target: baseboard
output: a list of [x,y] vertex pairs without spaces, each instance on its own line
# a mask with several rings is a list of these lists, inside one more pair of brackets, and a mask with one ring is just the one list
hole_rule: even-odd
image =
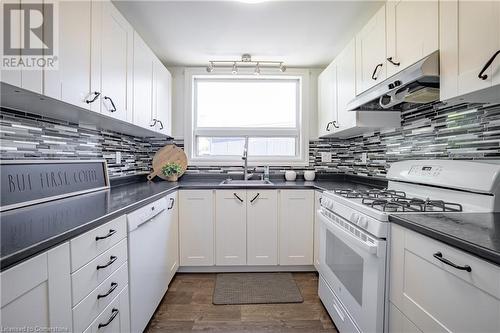
[[182,266],[178,269],[177,273],[212,273],[235,272],[308,272],[317,271],[313,265],[304,265],[302,266]]

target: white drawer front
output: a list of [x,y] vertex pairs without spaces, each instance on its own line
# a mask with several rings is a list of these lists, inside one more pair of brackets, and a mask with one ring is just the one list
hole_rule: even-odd
[[76,306],[73,309],[73,327],[75,332],[80,332],[89,326],[92,322],[111,302],[127,284],[128,280],[128,268],[127,263],[125,263],[102,283]]
[[126,227],[126,216],[122,216],[94,229],[82,235],[75,238],[70,241],[71,249],[71,263],[72,267],[71,271],[74,272],[94,258],[111,247],[122,239],[126,237],[127,232]]
[[129,231],[135,229],[141,224],[151,219],[166,209],[167,209],[167,198],[163,198],[138,209],[128,214],[127,216],[129,227]]
[[[391,269],[390,298],[392,303],[412,322],[423,332],[500,332],[500,301],[499,297],[500,277],[500,268],[442,243],[416,233],[394,225],[391,229]],[[470,265],[471,271],[461,270],[440,261],[433,256],[438,252],[446,259],[459,266]]]
[[[91,292],[95,288],[106,279],[119,267],[125,262],[127,261],[127,239],[123,239],[123,240],[105,252],[77,271],[72,274],[72,279],[73,307]],[[104,267],[98,269],[96,267]]]
[[91,324],[83,333],[121,333],[130,332],[130,320],[128,294],[128,286],[125,287],[104,310]]

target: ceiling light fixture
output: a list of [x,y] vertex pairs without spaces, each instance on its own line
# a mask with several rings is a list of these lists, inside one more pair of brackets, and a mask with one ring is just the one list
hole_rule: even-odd
[[214,65],[212,61],[211,61],[207,67],[206,69],[208,73],[210,73],[214,71]]
[[259,62],[257,62],[254,73],[256,75],[260,75],[260,69]]
[[250,54],[243,54],[240,60],[214,60],[210,61],[206,69],[208,73],[212,73],[216,68],[231,68],[232,74],[237,74],[239,69],[244,68],[254,68],[254,74],[260,74],[262,68],[269,69],[277,69],[281,72],[285,72],[287,68],[282,61],[267,61],[265,60],[253,61]]

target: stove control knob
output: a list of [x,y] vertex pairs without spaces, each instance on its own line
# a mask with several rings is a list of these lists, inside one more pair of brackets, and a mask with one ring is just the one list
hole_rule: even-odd
[[357,224],[359,219],[359,215],[355,213],[352,213],[350,217],[350,221],[355,224]]
[[361,217],[358,222],[358,225],[362,227],[362,228],[366,228],[368,225],[368,221],[365,217]]

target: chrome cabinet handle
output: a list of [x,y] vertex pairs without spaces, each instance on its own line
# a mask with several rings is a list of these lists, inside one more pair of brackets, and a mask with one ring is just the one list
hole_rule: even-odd
[[459,270],[466,270],[464,271],[470,272],[472,271],[471,267],[468,265],[461,266],[457,265],[449,260],[443,257],[442,253],[441,252],[437,252],[433,254],[433,257],[442,262]]
[[486,80],[488,77],[488,75],[483,73],[490,67],[490,66],[498,55],[500,54],[500,50],[498,50],[488,61],[485,65],[481,71],[478,75],[478,79],[479,78],[483,80]]
[[97,265],[96,269],[99,270],[99,269],[103,269],[109,266],[114,263],[117,259],[117,257],[115,256],[110,256],[110,259],[106,264],[102,265]]
[[393,57],[388,57],[387,60],[388,61],[392,64],[396,66],[400,66],[400,62],[395,62],[393,59]]
[[250,203],[253,203],[260,195],[260,193],[257,193],[254,197],[254,198],[250,200]]
[[243,200],[235,193],[232,194],[241,202],[243,202]]
[[108,238],[115,234],[116,232],[116,230],[112,229],[110,229],[107,235],[103,236],[97,236],[95,237],[95,241],[97,241]]
[[101,93],[96,91],[94,92],[92,92],[88,95],[94,95],[94,96],[91,100],[87,99],[84,101],[88,104],[92,103],[97,100],[97,99],[100,95]]
[[112,108],[112,109],[108,111],[112,112],[116,112],[117,110],[115,105],[113,101],[110,97],[106,96],[104,96],[104,99],[109,100],[111,104]]
[[167,210],[169,210],[173,208],[175,200],[174,198],[170,198],[170,205]]
[[98,328],[99,329],[107,326],[115,319],[119,312],[119,310],[115,308],[113,308],[112,311],[112,313],[110,317],[106,323],[99,323]]
[[114,282],[112,282],[109,290],[104,294],[99,294],[97,295],[97,299],[104,298],[108,296],[118,287],[118,283]]
[[383,66],[383,64],[381,63],[379,64],[377,64],[375,68],[371,77],[373,80],[377,80],[378,76],[378,75],[376,76],[378,69],[378,68]]

